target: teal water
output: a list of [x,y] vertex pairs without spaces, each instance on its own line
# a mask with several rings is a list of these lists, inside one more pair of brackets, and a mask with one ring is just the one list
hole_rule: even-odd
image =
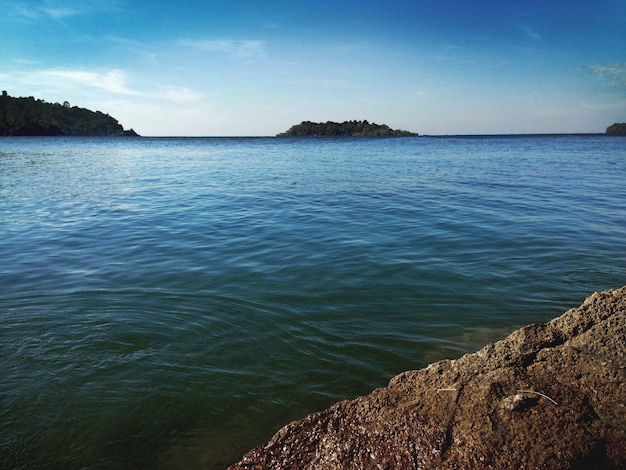
[[626,138],[599,136],[507,136],[488,137],[365,139],[120,139],[0,138],[0,468],[128,469],[223,468],[266,440],[281,426],[339,400],[368,393],[402,371],[471,352],[525,324],[547,320],[578,304],[591,292],[626,285]]

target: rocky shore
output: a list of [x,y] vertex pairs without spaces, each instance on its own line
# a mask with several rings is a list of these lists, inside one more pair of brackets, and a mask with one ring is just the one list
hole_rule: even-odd
[[325,410],[284,426],[268,443],[250,451],[229,470],[258,469],[582,469],[626,469],[626,287],[592,294],[583,304],[546,323],[527,326],[475,353],[453,360],[440,361],[418,371],[409,371],[394,377],[386,387],[354,400],[340,402]]

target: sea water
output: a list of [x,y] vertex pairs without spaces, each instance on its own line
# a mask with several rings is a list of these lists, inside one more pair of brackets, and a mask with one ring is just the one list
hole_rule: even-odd
[[249,449],[266,441],[281,426],[340,400],[368,393],[402,371],[471,352],[525,324],[545,321],[578,304],[593,291],[626,285],[626,138],[600,136],[532,136],[381,138],[175,138],[0,138],[0,468],[115,468],[124,469],[225,468]]

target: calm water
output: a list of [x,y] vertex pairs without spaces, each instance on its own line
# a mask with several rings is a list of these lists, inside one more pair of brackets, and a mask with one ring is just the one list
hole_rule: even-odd
[[598,136],[354,139],[91,139],[1,138],[0,152],[0,468],[208,468],[224,468],[289,421],[384,385],[397,373],[470,352],[526,323],[545,321],[578,304],[593,291],[626,285],[626,139]]

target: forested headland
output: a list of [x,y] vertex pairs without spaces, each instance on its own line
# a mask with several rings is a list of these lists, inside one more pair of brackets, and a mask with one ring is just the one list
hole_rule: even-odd
[[124,130],[121,124],[114,118],[99,111],[93,111],[75,106],[66,101],[62,104],[58,103],[49,103],[43,100],[32,97],[11,97],[4,90],[0,99],[0,136],[137,136],[134,130]]
[[409,136],[416,136],[419,134],[401,130],[395,130],[384,124],[380,125],[375,123],[370,123],[366,120],[360,121],[353,120],[340,123],[329,121],[325,123],[317,123],[309,121],[304,121],[301,123],[293,126],[285,132],[278,134],[277,137],[297,137],[320,136],[340,136],[363,137]]

